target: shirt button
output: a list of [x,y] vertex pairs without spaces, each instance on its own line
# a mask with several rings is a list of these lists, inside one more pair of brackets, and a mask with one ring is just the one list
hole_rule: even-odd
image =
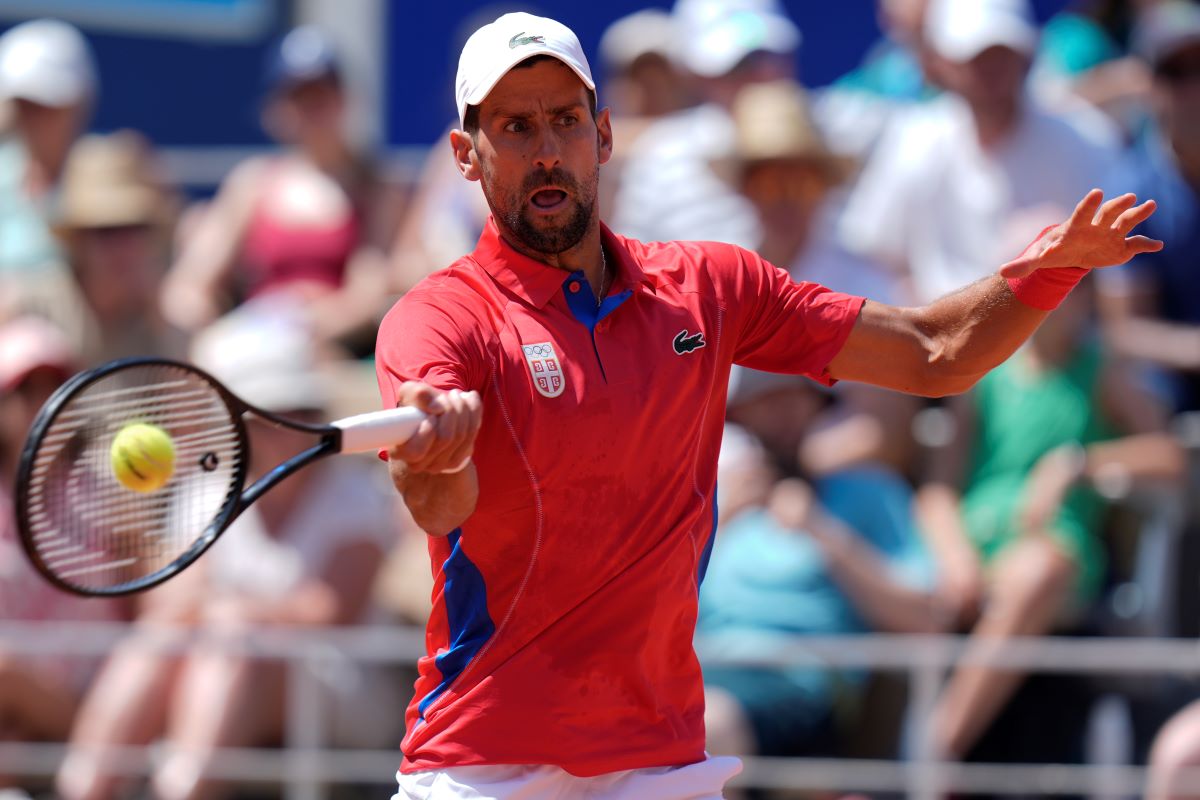
[[568,285],[568,290],[572,293],[576,293],[580,290],[580,286],[579,282],[575,281],[571,281]]

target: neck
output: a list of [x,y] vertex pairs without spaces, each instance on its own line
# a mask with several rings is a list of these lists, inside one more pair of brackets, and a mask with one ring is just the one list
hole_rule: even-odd
[[791,225],[787,227],[773,225],[764,234],[762,245],[757,250],[768,262],[787,270],[804,251],[808,244],[810,227],[811,210],[806,209],[795,214]]
[[501,236],[508,245],[521,254],[552,267],[568,273],[582,270],[594,292],[598,295],[601,285],[605,283],[604,276],[605,270],[600,227],[598,218],[593,218],[588,230],[580,241],[570,249],[557,253],[547,253],[535,250],[518,241],[502,227],[498,226]]
[[984,149],[989,149],[1008,137],[1016,127],[1021,113],[1019,104],[987,107],[986,109],[972,106],[972,113],[979,142]]
[[304,144],[302,151],[307,159],[321,171],[338,176],[352,159],[352,157],[343,142],[331,139],[315,139]]

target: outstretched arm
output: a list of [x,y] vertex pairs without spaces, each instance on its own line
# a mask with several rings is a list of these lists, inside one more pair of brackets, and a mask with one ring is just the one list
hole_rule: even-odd
[[837,379],[854,380],[921,395],[938,396],[963,392],[991,369],[1006,359],[1037,327],[1087,269],[1123,264],[1140,253],[1161,250],[1162,242],[1128,234],[1155,211],[1154,200],[1139,205],[1131,193],[1103,203],[1103,193],[1094,189],[1080,202],[1069,220],[1045,231],[1020,257],[1001,267],[998,274],[990,276],[921,308],[902,308],[867,302],[845,345],[829,366],[830,374]]

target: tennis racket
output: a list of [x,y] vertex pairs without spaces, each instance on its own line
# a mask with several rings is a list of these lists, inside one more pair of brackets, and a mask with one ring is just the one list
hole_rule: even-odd
[[[48,399],[33,423],[21,454],[16,489],[16,511],[20,541],[34,565],[53,584],[72,593],[93,596],[123,595],[148,589],[175,575],[199,558],[242,511],[288,475],[331,454],[371,451],[405,441],[426,416],[417,409],[401,408],[348,417],[326,425],[304,423],[259,409],[238,398],[213,377],[189,364],[163,359],[138,358],[115,361],[73,376]],[[134,491],[121,484],[112,470],[110,449],[116,436],[126,425],[136,422],[154,424],[169,434],[175,448],[174,471],[163,487],[151,492]],[[250,447],[245,421],[248,414],[313,436],[313,444],[267,472],[252,485],[246,486]]]

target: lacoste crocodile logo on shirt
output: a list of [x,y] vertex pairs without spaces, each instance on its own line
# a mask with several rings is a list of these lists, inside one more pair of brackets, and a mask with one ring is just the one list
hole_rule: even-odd
[[689,335],[687,330],[683,329],[674,337],[673,344],[674,352],[678,355],[683,355],[703,347],[706,345],[702,331]]

